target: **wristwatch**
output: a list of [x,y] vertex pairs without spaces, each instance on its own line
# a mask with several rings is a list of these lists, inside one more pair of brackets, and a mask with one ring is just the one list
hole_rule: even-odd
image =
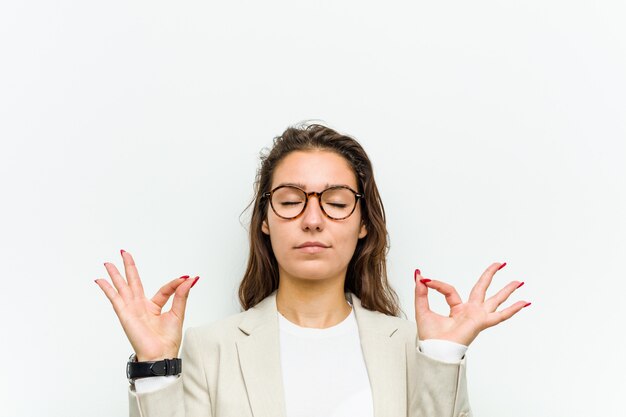
[[179,358],[166,359],[158,361],[150,361],[138,362],[134,352],[129,358],[126,368],[126,372],[128,380],[131,385],[134,385],[134,380],[138,378],[156,376],[179,375],[182,371],[182,360]]

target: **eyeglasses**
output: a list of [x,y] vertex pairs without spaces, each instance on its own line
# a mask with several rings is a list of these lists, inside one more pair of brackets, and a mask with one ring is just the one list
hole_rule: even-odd
[[355,210],[357,201],[364,198],[363,194],[358,193],[347,186],[339,186],[331,187],[321,192],[307,192],[297,187],[284,185],[275,188],[272,191],[261,194],[264,199],[269,197],[271,207],[277,216],[286,219],[294,219],[299,217],[305,210],[311,196],[317,196],[322,212],[329,218],[335,220],[341,220],[350,216]]

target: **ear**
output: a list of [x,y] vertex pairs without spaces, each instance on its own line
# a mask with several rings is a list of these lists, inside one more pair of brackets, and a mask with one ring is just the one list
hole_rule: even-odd
[[268,235],[270,234],[269,227],[267,223],[267,220],[264,220],[262,223],[262,232]]
[[361,226],[358,238],[360,239],[366,236],[368,231],[367,230],[366,226],[364,222],[361,222]]

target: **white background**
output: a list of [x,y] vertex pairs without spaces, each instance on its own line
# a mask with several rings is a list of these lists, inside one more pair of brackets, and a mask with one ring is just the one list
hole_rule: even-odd
[[[495,278],[490,294],[513,279],[527,282],[505,305],[521,299],[534,303],[510,320],[481,334],[468,349],[468,379],[471,403],[476,416],[623,416],[624,376],[624,265],[626,250],[626,7],[623,1],[476,1],[416,2],[246,1],[215,2],[199,1],[5,1],[0,7],[0,253],[2,270],[0,403],[5,416],[127,416],[125,364],[131,348],[110,304],[93,279],[108,278],[102,263],[109,260],[122,269],[119,248],[134,254],[149,297],[166,281],[185,274],[202,276],[189,298],[185,329],[239,312],[236,291],[247,261],[247,207],[260,151],[288,126],[306,119],[319,119],[361,141],[372,161],[387,214],[390,238],[389,275],[409,319],[414,321],[413,270],[454,284],[465,298],[477,278],[492,261],[509,263]],[[431,302],[443,313],[443,302]]]

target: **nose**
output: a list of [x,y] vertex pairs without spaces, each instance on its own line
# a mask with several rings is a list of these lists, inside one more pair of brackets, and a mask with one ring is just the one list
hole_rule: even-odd
[[324,221],[325,214],[322,211],[319,198],[315,196],[310,196],[308,201],[307,206],[302,216],[302,224],[303,228],[308,229],[314,229],[312,228],[320,229]]

